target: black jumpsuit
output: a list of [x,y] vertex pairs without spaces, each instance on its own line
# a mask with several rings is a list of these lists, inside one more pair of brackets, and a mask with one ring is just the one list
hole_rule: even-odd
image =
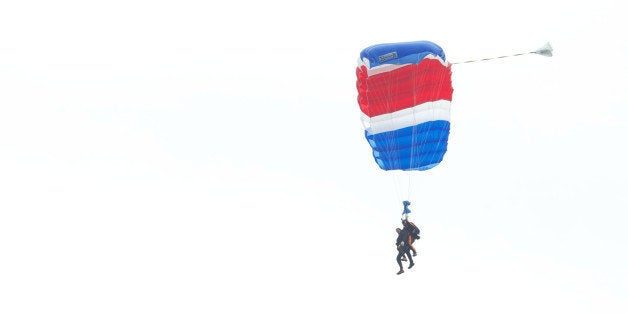
[[410,267],[414,265],[412,257],[410,253],[410,247],[407,242],[410,236],[408,228],[405,228],[400,231],[396,241],[396,244],[398,248],[398,254],[396,259],[401,271],[403,269],[401,259],[405,253],[406,254],[410,263]]

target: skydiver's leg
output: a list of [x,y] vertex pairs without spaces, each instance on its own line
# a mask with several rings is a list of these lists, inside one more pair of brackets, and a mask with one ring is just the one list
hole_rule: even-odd
[[401,261],[401,257],[405,254],[403,250],[400,250],[397,255],[396,260],[398,264],[400,269],[398,273],[397,273],[398,275],[404,272],[403,269],[403,267]]
[[414,238],[411,238],[410,242],[409,243],[410,250],[413,252],[413,256],[416,256],[417,254],[416,250],[413,246]]
[[404,269],[403,268],[402,264],[401,259],[404,255],[405,253],[403,251],[399,251],[397,256],[396,260],[398,264],[400,269]]
[[409,269],[413,267],[414,265],[414,263],[412,257],[410,253],[410,250],[407,250],[406,252],[408,259],[410,263],[409,267],[408,267]]

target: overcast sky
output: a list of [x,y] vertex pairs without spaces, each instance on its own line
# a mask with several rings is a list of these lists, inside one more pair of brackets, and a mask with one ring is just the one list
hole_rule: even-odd
[[[628,313],[628,176],[625,120],[628,113],[628,44],[623,4],[619,1],[460,1],[439,2],[403,1],[228,1],[99,1],[5,1],[0,4],[0,313],[393,313]],[[355,91],[355,69],[360,50],[374,44],[428,39],[441,45],[452,62],[535,50],[550,41],[555,51],[552,58],[533,55],[453,66],[452,130],[445,160],[431,171],[412,173],[411,199],[414,220],[421,228],[416,267],[397,277],[394,243],[403,200],[392,173],[379,170],[364,137]]]

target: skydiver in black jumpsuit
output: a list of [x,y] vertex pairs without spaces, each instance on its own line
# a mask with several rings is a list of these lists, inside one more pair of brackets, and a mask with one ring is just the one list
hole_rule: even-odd
[[404,273],[402,264],[401,259],[406,254],[410,264],[407,269],[413,268],[414,264],[412,257],[410,253],[410,247],[408,243],[410,236],[409,230],[397,228],[396,230],[398,235],[396,242],[398,253],[396,260],[400,268],[399,272],[397,272],[397,275]]

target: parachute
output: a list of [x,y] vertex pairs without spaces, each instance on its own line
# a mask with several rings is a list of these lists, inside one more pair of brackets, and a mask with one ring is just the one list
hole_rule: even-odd
[[356,70],[358,99],[366,139],[371,147],[375,161],[382,170],[424,171],[431,169],[442,161],[447,150],[450,127],[450,112],[453,90],[451,78],[451,65],[446,59],[443,49],[436,44],[428,41],[403,42],[402,43],[380,44],[365,48],[360,54],[360,59]]
[[[408,195],[397,195],[401,199],[410,199],[411,183],[410,174],[431,169],[440,164],[447,152],[450,129],[450,114],[453,91],[451,66],[460,64],[480,62],[532,54],[550,57],[554,54],[552,46],[548,43],[536,50],[501,56],[456,62],[448,61],[442,48],[429,40],[408,42],[378,44],[365,48],[361,53],[356,70],[358,95],[357,100],[361,113],[365,137],[372,150],[372,155],[379,168],[396,174],[403,173],[408,175]],[[404,203],[404,216],[406,207]]]

